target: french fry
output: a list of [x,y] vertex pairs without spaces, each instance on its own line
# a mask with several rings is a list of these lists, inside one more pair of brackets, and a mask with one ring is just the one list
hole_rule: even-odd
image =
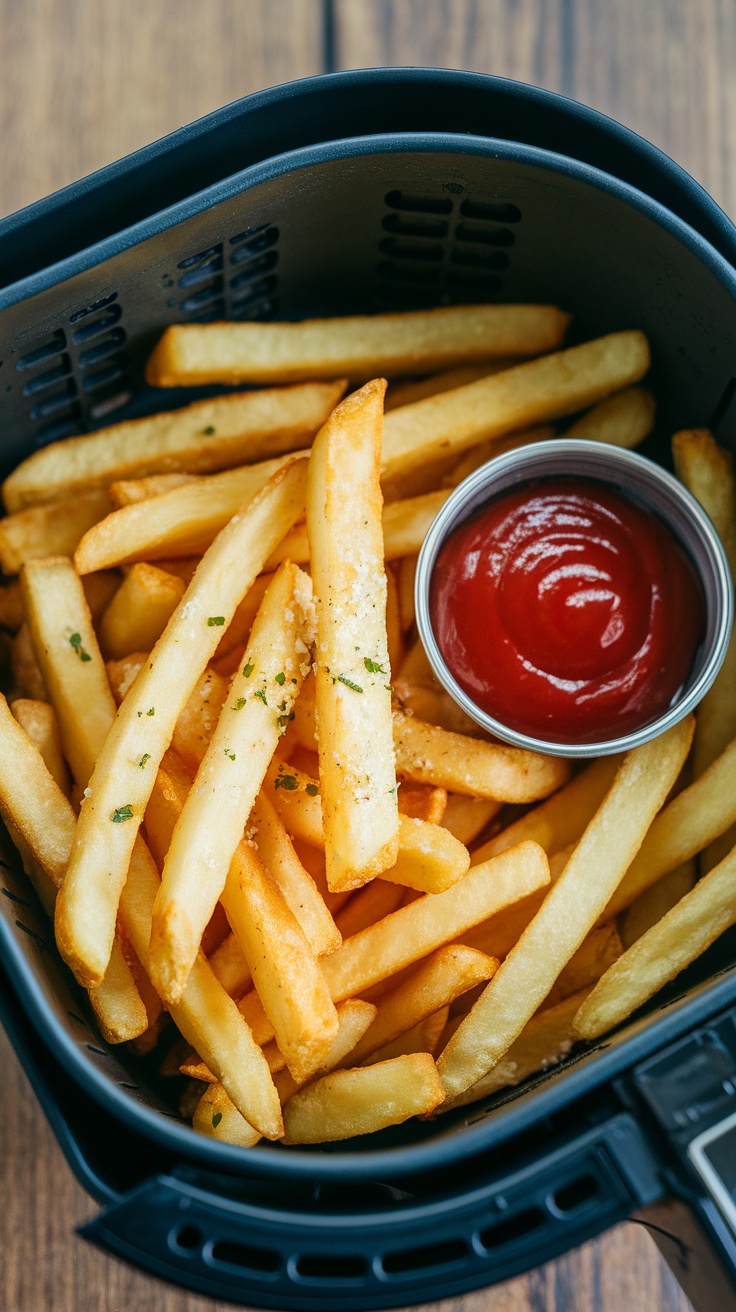
[[186,586],[182,580],[148,563],[141,563],[132,566],[104,613],[99,626],[99,641],[106,658],[118,659],[136,652],[151,649],[160,636],[183,595]]
[[19,630],[25,619],[25,614],[19,580],[0,580],[0,627],[16,632]]
[[628,948],[664,916],[695,884],[697,875],[695,859],[690,859],[663,876],[641,894],[627,909],[621,918],[621,936],[624,948]]
[[[441,507],[450,495],[449,490],[434,490],[422,495],[394,501],[384,506],[382,514],[384,560],[390,561],[419,551],[429,528]],[[309,543],[306,525],[298,524],[281,542],[266,563],[266,568],[273,569],[282,561],[288,559],[304,565],[310,561]]]
[[584,991],[574,995],[557,1004],[537,1013],[531,1018],[505,1055],[486,1075],[459,1095],[441,1105],[441,1113],[478,1101],[503,1088],[516,1086],[535,1073],[556,1066],[564,1058],[573,1046],[573,1019],[588,992]]
[[28,624],[25,620],[12,640],[11,649],[11,660],[13,680],[13,695],[31,699],[44,701],[50,698],[36,655]]
[[[368,1002],[356,999],[349,999],[338,1005],[337,1010],[339,1026],[338,1032],[322,1065],[314,1074],[313,1079],[320,1077],[341,1064],[365,1033],[377,1014],[377,1008]],[[301,1086],[287,1069],[277,1075],[275,1083],[283,1106]]]
[[503,804],[492,799],[478,798],[453,793],[447,795],[447,803],[443,817],[439,822],[453,834],[459,841],[467,846],[476,839],[490,821],[497,815]]
[[487,919],[502,908],[547,885],[549,877],[546,857],[536,844],[526,843],[479,867],[471,868],[465,876],[445,892],[423,896],[345,941],[336,952],[321,962],[334,1002],[358,994],[419,960],[430,952],[456,939],[475,924]]
[[530,811],[474,851],[471,857],[471,864],[478,864],[522,841],[531,840],[540,844],[548,855],[560,850],[580,837],[610,787],[621,758],[609,757],[594,762],[551,797]]
[[485,1075],[503,1057],[551,989],[560,973],[593,927],[637,851],[651,823],[682,767],[692,740],[693,722],[691,717],[680,722],[658,738],[627,753],[619,767],[610,790],[591,821],[557,882],[553,885],[538,912],[438,1059],[438,1072],[449,1097],[454,1098]]
[[52,556],[71,556],[85,532],[111,511],[112,505],[105,488],[96,488],[69,498],[22,510],[0,520],[0,567],[7,574],[16,574],[27,561]]
[[570,317],[552,306],[518,305],[479,305],[450,307],[405,313],[309,320],[296,323],[216,323],[206,326],[174,325],[167,328],[148,361],[146,378],[154,387],[187,386],[208,382],[287,382],[344,375],[360,382],[381,373],[391,377],[424,373],[461,363],[501,356],[534,355],[560,345]]
[[304,456],[303,452],[278,457],[211,476],[161,494],[153,500],[134,503],[113,512],[83,536],[74,555],[75,567],[81,575],[115,565],[160,559],[169,556],[201,555],[241,507],[259,491],[278,470]]
[[402,628],[405,634],[409,632],[415,620],[414,591],[415,579],[418,556],[412,553],[401,558],[398,563],[398,574],[399,604]]
[[151,959],[156,987],[167,1002],[177,1001],[200,945],[203,931],[224,888],[231,862],[273,754],[309,664],[309,653],[303,637],[310,635],[312,620],[311,581],[295,566],[285,563],[278,571],[266,593],[254,624],[245,666],[234,678],[216,727],[178,821],[167,854],[153,916]]
[[438,825],[442,823],[447,806],[448,796],[445,789],[429,785],[407,783],[401,786],[398,796],[400,814],[414,819],[418,819]]
[[428,956],[410,976],[380,999],[375,1020],[350,1054],[348,1060],[351,1065],[356,1065],[475,986],[490,979],[498,968],[498,961],[472,949],[455,944],[439,949]]
[[219,641],[219,634],[262,566],[263,558],[304,509],[305,468],[301,460],[282,468],[224,530],[204,557],[176,612],[129,692],[100,753],[80,815],[78,838],[56,908],[56,934],[61,953],[81,980],[92,986],[103,977],[113,937],[117,907],[134,843],[163,755],[171,740],[177,720]]
[[196,402],[182,409],[122,422],[103,430],[50,444],[24,460],[4,482],[2,490],[7,511],[15,512],[29,505],[61,499],[126,478],[166,472],[208,473],[294,451],[308,444],[342,396],[346,384],[311,382],[298,387],[239,393]]
[[239,942],[235,935],[230,933],[210,956],[209,960],[213,972],[231,997],[238,999],[244,995],[252,983],[251,973]]
[[561,972],[543,1003],[544,1008],[558,1004],[570,996],[591,988],[623,953],[624,947],[615,922],[609,922],[591,930]]
[[11,712],[40,753],[47,768],[64,795],[69,798],[71,790],[71,781],[69,771],[63,756],[58,723],[54,709],[49,703],[27,699],[18,698],[11,705]]
[[406,778],[443,787],[454,792],[506,802],[527,802],[548,796],[568,781],[570,765],[560,757],[550,757],[496,743],[481,742],[426,723],[395,709],[393,715],[394,739],[397,773]]
[[351,894],[347,903],[336,913],[336,923],[343,939],[346,940],[367,927],[376,923],[399,908],[403,902],[404,888],[378,878]]
[[650,366],[649,348],[642,332],[616,333],[522,364],[488,378],[390,412],[385,419],[383,449],[383,478],[394,478],[432,460],[440,454],[459,454],[480,442],[571,413],[641,379]]
[[728,928],[736,922],[736,851],[732,851],[612,965],[577,1012],[573,1027],[575,1037],[592,1039],[620,1023],[700,955]]
[[556,429],[551,425],[538,425],[504,437],[488,440],[472,447],[459,461],[454,460],[452,466],[444,476],[442,481],[444,486],[454,488],[472,473],[490,460],[506,453],[534,443],[551,440],[556,437]]
[[105,664],[109,683],[116,705],[120,705],[141,669],[148,659],[149,653],[134,653],[117,661],[110,661]]
[[65,558],[52,558],[44,561],[31,561],[24,567],[21,578],[28,621],[35,651],[57,716],[64,754],[80,787],[86,786],[115,715],[115,706],[82,585],[69,560]]
[[172,737],[172,747],[180,758],[186,769],[195,774],[204,756],[213,734],[228,693],[228,683],[209,666],[198,680],[194,690],[177,718]]
[[381,496],[378,480],[381,445],[382,406],[386,383],[377,379],[341,403],[316,438],[309,463],[307,518],[317,620],[316,703],[319,725],[320,777],[328,886],[335,892],[357,887],[394,864],[398,850],[398,812],[392,738],[390,678],[385,617],[386,593],[381,524]]
[[465,875],[470,865],[470,856],[467,848],[447,830],[441,826],[419,818],[400,815],[399,830],[399,850],[395,864],[382,873],[382,879],[426,893],[439,894],[449,888]]
[[261,791],[251,813],[251,825],[256,829],[252,838],[259,856],[269,874],[281,891],[289,907],[301,926],[310,945],[317,956],[323,956],[337,949],[342,941],[342,937],[313,880],[299,860],[281,819],[266,795]]
[[404,1056],[366,1067],[333,1072],[296,1093],[284,1107],[285,1143],[289,1144],[334,1141],[374,1132],[390,1125],[401,1124],[411,1116],[425,1114],[439,1105],[444,1095],[432,1057],[424,1052]]
[[363,1065],[371,1065],[409,1054],[424,1052],[433,1056],[437,1048],[449,1018],[449,1007],[444,1007],[375,1052],[364,1061]]
[[104,613],[122,582],[122,574],[117,570],[103,570],[86,575],[82,581],[82,585],[95,628],[99,623]]
[[595,405],[571,425],[563,436],[571,438],[605,442],[630,449],[637,447],[650,433],[654,425],[656,405],[654,397],[647,388],[635,386],[616,393]]
[[195,1110],[192,1120],[193,1128],[205,1136],[246,1148],[252,1147],[260,1141],[261,1136],[238,1111],[221,1084],[213,1082],[204,1092]]
[[112,482],[108,488],[108,494],[115,509],[157,496],[188,483],[197,482],[203,475],[183,473],[151,474],[138,479],[125,479]]
[[385,412],[470,383],[513,366],[519,360],[509,357],[495,360],[481,361],[475,364],[457,366],[431,375],[423,379],[391,383],[388,388],[385,400]]
[[255,580],[236,610],[230,624],[222,637],[214,659],[219,660],[233,650],[237,649],[240,664],[240,654],[248,640],[253,623],[266,591],[273,579],[273,573],[261,573]]
[[387,592],[386,615],[387,645],[390,669],[394,670],[399,668],[404,658],[405,653],[404,638],[401,622],[398,585],[394,570],[389,567],[386,571]]

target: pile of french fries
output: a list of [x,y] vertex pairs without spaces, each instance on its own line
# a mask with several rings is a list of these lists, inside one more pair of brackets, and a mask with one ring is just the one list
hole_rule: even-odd
[[[24,461],[2,486],[7,515],[0,523],[0,618],[10,649],[12,687],[0,701],[0,811],[55,930],[59,950],[88,996],[106,1040],[132,1043],[166,1074],[187,1076],[181,1109],[206,1136],[250,1147],[263,1138],[301,1144],[349,1138],[472,1102],[561,1060],[576,1040],[594,1039],[632,1014],[736,920],[736,644],[700,711],[645,746],[574,772],[568,761],[502,745],[481,732],[436,683],[416,634],[412,591],[417,554],[434,515],[457,482],[494,455],[559,433],[635,447],[653,427],[654,400],[642,385],[650,353],[640,331],[621,332],[565,349],[568,316],[552,306],[471,306],[308,323],[184,326],[167,329],[148,365],[152,385],[259,384],[49,446]],[[704,430],[675,436],[677,471],[710,513],[736,565],[736,500],[730,459]]]

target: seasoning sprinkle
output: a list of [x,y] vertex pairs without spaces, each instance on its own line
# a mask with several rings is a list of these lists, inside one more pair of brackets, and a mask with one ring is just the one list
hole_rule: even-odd
[[354,691],[361,693],[363,692],[363,688],[343,674],[339,674],[336,679]]
[[89,662],[92,658],[82,645],[81,635],[77,632],[71,634],[69,640],[72,647],[82,662]]
[[114,823],[121,823],[130,819],[133,818],[133,812],[130,804],[125,805],[115,809],[111,816],[111,821]]
[[224,626],[225,622],[225,616],[210,616],[207,620],[207,625],[210,627],[219,627]]

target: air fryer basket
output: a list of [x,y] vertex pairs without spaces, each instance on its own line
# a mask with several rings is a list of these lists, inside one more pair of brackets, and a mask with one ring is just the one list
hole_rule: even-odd
[[[622,129],[548,94],[469,75],[386,71],[321,79],[253,98],[0,225],[8,284],[0,294],[0,392],[4,421],[2,462],[8,468],[37,446],[110,420],[182,403],[191,393],[156,393],[143,384],[142,362],[165,324],[184,320],[283,318],[486,300],[550,300],[573,312],[576,339],[633,326],[644,329],[652,344],[660,426],[650,452],[663,455],[674,428],[712,422],[721,441],[736,445],[733,364],[736,312],[736,234],[711,201],[675,166]],[[556,1069],[453,1115],[314,1151],[265,1144],[246,1151],[200,1138],[180,1122],[151,1066],[101,1042],[78,990],[56,956],[51,935],[8,841],[0,857],[0,1013],[75,1172],[107,1209],[84,1230],[96,1242],[168,1279],[237,1303],[301,1309],[392,1307],[455,1294],[506,1278],[671,1195],[687,1202],[690,1213],[659,1228],[679,1235],[667,1254],[691,1297],[704,1309],[736,1294],[736,1240],[718,1177],[728,1186],[729,1117],[736,1106],[736,936],[728,935],[620,1031],[591,1048],[576,1049]],[[245,159],[253,159],[252,124],[270,105],[277,119],[288,105],[291,126],[270,137],[271,155],[232,172],[239,123]],[[504,122],[523,106],[524,142],[473,135],[468,108],[487,103]],[[221,139],[228,147],[211,153],[206,187],[188,196],[182,191],[189,151],[202,182],[202,143]],[[117,232],[109,204],[127,182],[135,224]],[[380,127],[391,118],[416,130],[365,135],[372,94]],[[326,118],[351,136],[304,145],[311,113],[313,132],[326,132]],[[443,117],[457,132],[420,132],[414,119],[424,110],[431,127]],[[332,90],[355,114],[325,114]],[[163,167],[160,196],[151,170],[157,151]],[[603,170],[617,164],[640,188]],[[681,214],[719,243],[719,253]],[[585,144],[571,159],[567,139]],[[149,214],[140,212],[147,178]]]

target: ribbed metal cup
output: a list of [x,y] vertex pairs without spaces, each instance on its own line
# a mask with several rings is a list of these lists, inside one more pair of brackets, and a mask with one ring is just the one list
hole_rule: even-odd
[[[689,714],[712,685],[725,657],[733,621],[733,588],[729,565],[720,539],[703,508],[675,477],[652,461],[628,450],[590,441],[559,439],[524,447],[495,458],[472,473],[453,492],[432,523],[421,550],[416,570],[415,601],[418,632],[437,678],[462,709],[481,727],[511,744],[551,754],[582,758],[617,753],[651,740]],[[587,743],[562,743],[517,732],[479,707],[459,685],[444,660],[432,629],[429,601],[432,576],[437,557],[449,535],[477,511],[505,493],[537,480],[560,477],[597,480],[658,516],[668,526],[694,566],[705,602],[705,634],[685,685],[665,712],[626,736]]]

